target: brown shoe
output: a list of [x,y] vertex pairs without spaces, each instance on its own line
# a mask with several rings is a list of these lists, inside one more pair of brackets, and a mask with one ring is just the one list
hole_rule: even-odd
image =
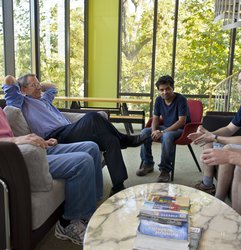
[[160,170],[160,174],[158,178],[157,182],[170,182],[171,177],[170,179],[170,173],[167,171],[163,169],[164,170]]
[[138,171],[136,173],[137,176],[143,176],[147,175],[147,174],[152,172],[154,171],[154,167],[153,164],[151,165],[142,164],[140,169],[138,169]]
[[195,188],[202,191],[212,195],[214,196],[216,191],[216,188],[214,184],[210,187],[206,186],[202,181],[198,183],[195,185]]

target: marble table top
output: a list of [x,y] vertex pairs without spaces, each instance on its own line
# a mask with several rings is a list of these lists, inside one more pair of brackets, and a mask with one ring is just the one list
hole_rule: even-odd
[[174,184],[158,183],[151,183],[139,185],[125,189],[105,201],[96,211],[89,222],[86,232],[84,242],[84,250],[117,250],[132,249],[139,221],[137,216],[141,207],[151,192],[159,193],[164,195],[175,196],[189,196],[191,205],[190,212],[191,225],[195,227],[203,227],[203,232],[199,248],[201,250],[241,250],[241,216],[225,203],[208,194],[186,186]]

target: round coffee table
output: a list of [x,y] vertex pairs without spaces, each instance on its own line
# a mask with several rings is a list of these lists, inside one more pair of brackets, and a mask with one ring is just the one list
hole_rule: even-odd
[[174,184],[156,183],[150,184],[143,184],[128,188],[118,193],[105,201],[96,211],[89,222],[86,232],[84,242],[84,250],[113,250],[132,249],[136,233],[137,227],[139,222],[137,216],[141,207],[151,192],[159,193],[164,195],[175,196],[189,196],[191,205],[190,211],[191,225],[195,227],[203,227],[203,232],[199,248],[201,250],[241,250],[241,216],[225,203],[208,194],[186,186]]

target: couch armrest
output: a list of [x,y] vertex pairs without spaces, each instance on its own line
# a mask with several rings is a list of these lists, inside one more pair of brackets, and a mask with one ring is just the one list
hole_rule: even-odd
[[[10,213],[11,241],[13,249],[31,249],[31,236],[32,224],[31,213],[31,202],[30,183],[26,165],[18,147],[14,143],[4,142],[0,142],[0,156],[1,160],[0,175],[0,179],[4,181],[8,187],[9,195],[9,201]],[[4,237],[4,229],[0,226],[0,243]],[[0,203],[0,210],[2,210],[4,206]],[[3,200],[0,196],[0,201],[3,202]],[[2,192],[0,195],[2,196]]]

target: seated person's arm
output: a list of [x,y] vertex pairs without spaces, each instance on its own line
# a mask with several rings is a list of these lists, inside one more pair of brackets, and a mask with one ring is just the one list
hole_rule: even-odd
[[217,135],[224,136],[228,137],[231,136],[241,128],[235,125],[231,122],[226,126],[212,132],[213,134]]
[[56,88],[55,84],[51,83],[49,83],[41,82],[41,91],[44,92],[48,89],[54,87],[52,88]]
[[13,76],[9,75],[7,75],[4,80],[3,90],[5,94],[5,98],[7,105],[14,106],[18,108],[21,108],[23,101],[24,98],[20,91],[19,87],[16,80]]
[[152,132],[151,136],[153,141],[158,141],[160,138],[162,134],[162,133],[159,129],[159,123],[160,117],[156,115],[153,115],[152,124]]
[[56,87],[55,84],[51,83],[41,83],[41,90],[43,93],[42,97],[40,98],[43,100],[44,100],[48,101],[52,103],[55,97],[55,96],[58,92]]
[[190,139],[195,143],[193,144],[199,144],[203,145],[207,143],[214,142],[216,134],[217,136],[218,134],[218,142],[224,144],[232,143],[237,144],[241,143],[241,137],[233,139],[231,136],[233,134],[238,130],[239,130],[239,127],[235,126],[231,121],[228,125],[213,132],[210,132],[201,126],[200,125],[197,131],[197,132],[189,134],[188,137]]
[[183,127],[186,123],[186,116],[179,116],[177,122],[176,122],[169,127],[165,129],[165,132],[169,131],[173,131],[178,130],[178,129]]
[[47,148],[49,146],[53,146],[57,144],[57,140],[52,138],[46,141],[40,137],[35,134],[29,134],[24,136],[14,137],[0,138],[0,141],[3,141],[12,142],[18,145],[23,144],[29,144],[43,148]]
[[159,123],[160,117],[156,115],[153,115],[152,122],[152,132],[156,131],[154,130],[159,130]]

